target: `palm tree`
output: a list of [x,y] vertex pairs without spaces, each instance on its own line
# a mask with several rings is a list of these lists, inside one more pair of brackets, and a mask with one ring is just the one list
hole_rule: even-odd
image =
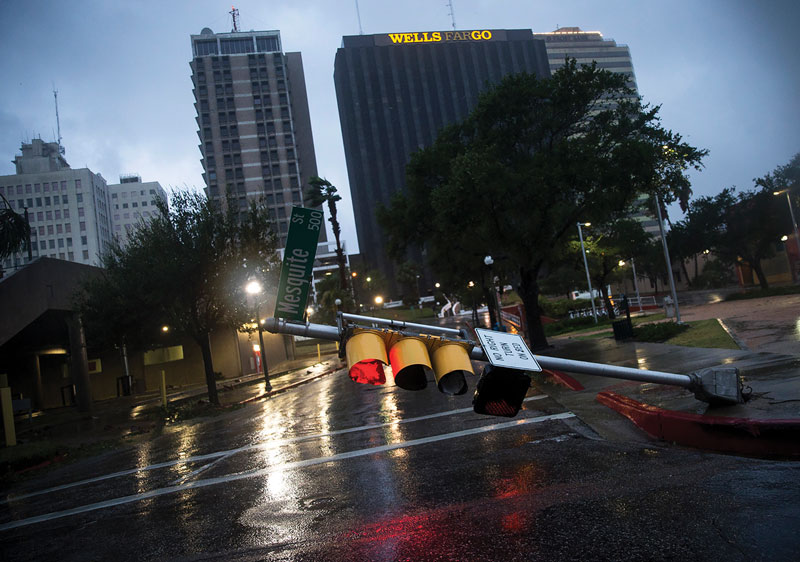
[[[26,241],[29,243],[29,236],[30,228],[26,217],[15,212],[6,198],[0,194],[3,203],[0,209],[0,261],[20,249]],[[2,277],[2,272],[0,269],[0,277]]]
[[339,267],[340,285],[341,290],[347,290],[347,279],[344,253],[340,241],[341,228],[337,218],[337,213],[336,202],[342,199],[337,193],[337,188],[327,180],[314,175],[309,182],[310,187],[306,193],[306,203],[312,207],[318,207],[327,203],[330,216],[329,220],[332,226],[336,244],[337,263]]

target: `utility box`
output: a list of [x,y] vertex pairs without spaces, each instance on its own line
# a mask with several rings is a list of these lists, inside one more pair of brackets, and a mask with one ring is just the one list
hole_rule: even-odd
[[625,318],[623,319],[617,320],[612,323],[613,331],[615,340],[619,340],[617,341],[628,339],[633,337],[633,330],[632,323],[629,319]]

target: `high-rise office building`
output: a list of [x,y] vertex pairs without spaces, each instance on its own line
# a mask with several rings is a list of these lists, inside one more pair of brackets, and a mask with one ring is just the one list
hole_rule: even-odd
[[240,209],[246,209],[252,199],[263,200],[268,206],[280,236],[280,245],[284,246],[292,205],[303,205],[303,191],[317,171],[301,54],[296,52],[283,53],[279,31],[262,31],[214,33],[206,27],[200,34],[191,36],[193,57],[191,64],[200,146],[207,197],[222,202],[231,201]]
[[567,57],[576,59],[577,64],[590,64],[596,61],[599,68],[626,75],[628,79],[628,85],[636,91],[637,86],[632,62],[628,45],[618,44],[612,39],[607,39],[598,31],[583,31],[578,27],[563,27],[552,32],[542,33],[534,33],[534,37],[543,40],[546,46],[548,59],[551,72],[555,71],[563,66]]
[[140,223],[145,222],[156,216],[157,210],[156,204],[158,200],[167,202],[167,196],[165,191],[158,182],[142,182],[141,177],[135,174],[121,175],[119,184],[108,184],[107,189],[109,194],[111,207],[111,225],[113,235],[119,240],[120,244],[124,246],[130,234]]
[[[475,105],[481,91],[507,74],[527,72],[542,76],[550,76],[544,42],[534,38],[530,29],[445,31],[346,36],[336,54],[334,76],[350,186],[361,255],[366,267],[380,269],[389,279],[396,297],[398,287],[393,282],[393,264],[384,249],[384,237],[374,212],[380,204],[388,204],[392,194],[405,189],[405,168],[411,153],[432,143],[445,125],[464,119]],[[419,287],[423,293],[434,285],[427,272]]]
[[[551,73],[564,66],[567,57],[576,59],[577,64],[589,64],[596,62],[598,68],[625,75],[628,86],[636,92],[634,95],[638,96],[638,90],[630,52],[628,46],[606,38],[598,31],[584,31],[577,27],[563,27],[554,31],[545,33],[534,33],[534,37],[541,39],[545,42]],[[645,231],[660,236],[658,221],[647,212],[647,195],[643,195],[636,201],[631,217],[640,222]]]
[[[100,256],[111,239],[111,224],[109,216],[109,195],[105,179],[87,168],[72,169],[65,159],[63,148],[56,142],[49,143],[34,138],[30,143],[22,143],[21,154],[15,157],[16,174],[0,176],[0,192],[14,211],[22,215],[27,211],[31,232],[31,259],[44,256],[92,265],[100,265]],[[5,259],[2,265],[4,270],[14,270],[28,263],[29,255],[26,247],[21,251]]]

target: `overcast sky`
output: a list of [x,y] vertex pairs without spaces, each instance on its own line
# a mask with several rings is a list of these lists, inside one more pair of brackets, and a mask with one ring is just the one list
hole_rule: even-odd
[[[229,0],[132,1],[0,0],[0,175],[15,173],[11,161],[23,142],[35,137],[54,141],[56,125],[52,89],[58,88],[61,131],[68,161],[73,168],[88,167],[115,184],[122,173],[140,173],[144,181],[158,181],[165,187],[203,188],[189,65],[191,50],[189,36],[208,26],[215,32],[230,31]],[[457,29],[531,28],[537,33],[571,25],[595,31],[630,47],[639,90],[646,102],[662,105],[663,124],[697,146],[711,150],[704,171],[692,177],[695,195],[713,195],[726,186],[752,187],[752,180],[785,163],[800,150],[800,32],[800,3],[795,0],[736,0],[606,1],[452,0]],[[338,186],[344,198],[341,214],[348,250],[357,248],[333,80],[334,57],[343,35],[359,34],[355,0],[237,1],[242,30],[280,30],[285,51],[300,51],[303,56],[319,173]],[[364,34],[449,29],[452,25],[446,0],[359,0],[361,19]]]

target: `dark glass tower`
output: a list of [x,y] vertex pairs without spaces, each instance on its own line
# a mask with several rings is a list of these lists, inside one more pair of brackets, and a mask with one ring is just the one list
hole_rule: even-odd
[[[479,93],[508,74],[526,72],[542,76],[550,76],[546,49],[543,41],[534,39],[531,29],[512,30],[472,30],[345,36],[336,56],[334,76],[347,165],[360,250],[365,266],[382,271],[392,283],[395,297],[398,293],[392,264],[384,249],[384,237],[375,217],[376,206],[388,203],[392,194],[405,189],[405,168],[411,153],[432,143],[443,126],[464,119],[476,103]],[[427,272],[419,286],[424,295],[434,283]]]

